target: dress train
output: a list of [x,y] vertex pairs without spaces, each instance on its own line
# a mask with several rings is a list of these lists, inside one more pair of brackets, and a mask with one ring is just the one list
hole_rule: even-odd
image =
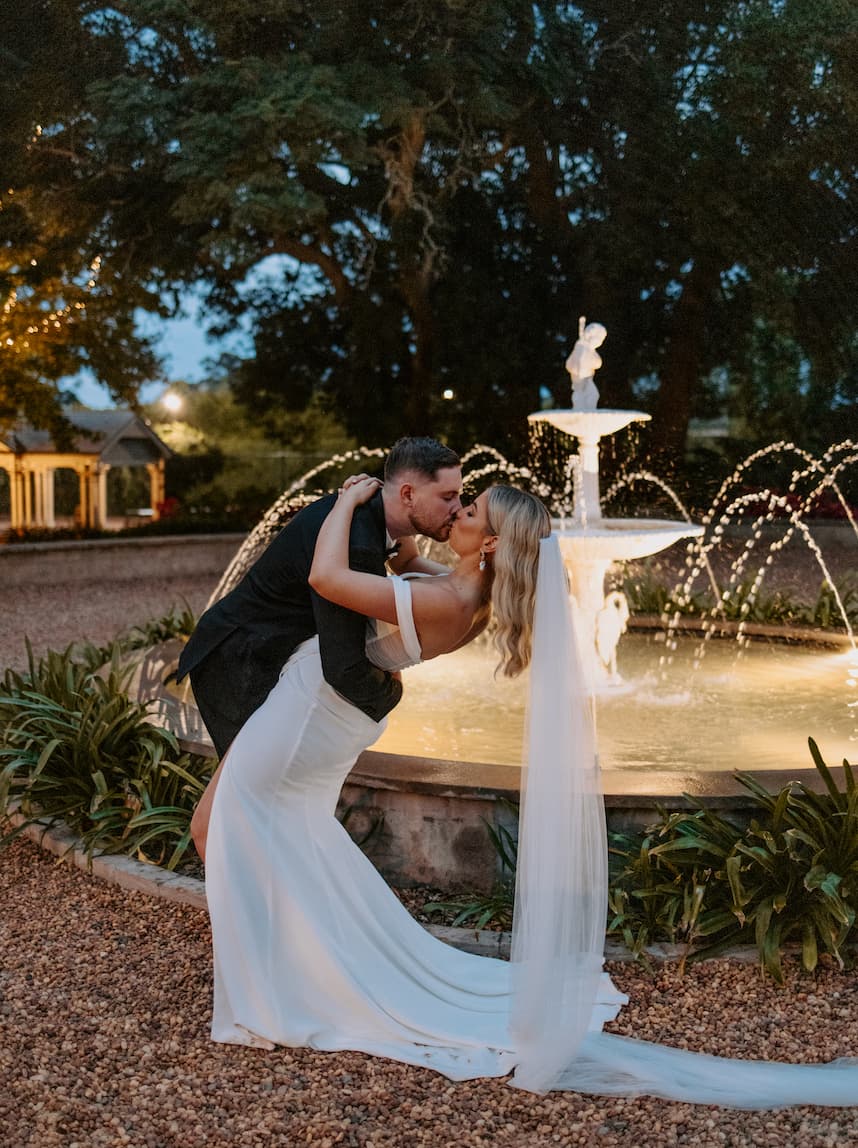
[[[309,639],[291,657],[270,697],[241,730],[226,758],[214,801],[208,839],[206,882],[214,945],[213,1040],[269,1048],[277,1045],[359,1051],[437,1070],[454,1081],[516,1073],[513,1083],[539,1091],[547,1087],[604,1095],[651,1095],[673,1100],[754,1109],[804,1104],[858,1106],[858,1061],[845,1059],[824,1065],[798,1065],[713,1057],[602,1032],[626,999],[600,971],[605,909],[578,874],[582,863],[561,847],[571,837],[569,812],[576,804],[591,810],[579,820],[590,836],[583,846],[590,872],[596,872],[605,837],[597,844],[592,811],[599,808],[589,767],[577,771],[585,780],[563,792],[565,773],[527,788],[523,807],[520,880],[524,872],[527,896],[511,963],[460,952],[431,937],[410,915],[334,817],[339,792],[358,754],[377,739],[384,728],[341,699],[322,678],[317,639]],[[576,895],[591,923],[586,930],[556,927],[569,917],[569,880],[579,883]],[[580,975],[570,953],[581,949],[586,967]],[[541,1056],[539,1032],[547,1032],[547,1055]],[[378,637],[390,655],[390,633]],[[570,872],[558,875],[557,862],[567,863]],[[543,658],[549,677],[557,662]],[[408,597],[397,579],[397,600]]]

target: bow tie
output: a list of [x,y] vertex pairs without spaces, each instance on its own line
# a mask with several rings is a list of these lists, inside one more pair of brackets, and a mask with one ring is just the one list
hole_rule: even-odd
[[400,551],[401,541],[395,541],[392,545],[385,550],[385,558],[389,558],[394,556]]

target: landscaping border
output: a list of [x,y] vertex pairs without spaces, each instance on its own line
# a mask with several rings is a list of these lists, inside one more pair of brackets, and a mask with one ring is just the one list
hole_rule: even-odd
[[[204,882],[200,879],[172,873],[158,866],[121,855],[105,854],[89,857],[80,840],[63,824],[30,823],[20,834],[52,855],[99,879],[128,891],[205,910],[207,906]],[[423,924],[424,928],[433,936],[458,949],[482,956],[509,959],[511,934],[507,932]],[[649,959],[664,963],[679,960],[685,952],[685,946],[665,944],[648,945],[644,951]],[[758,950],[752,946],[736,946],[706,960],[730,960],[745,964],[759,962]],[[615,962],[632,962],[637,958],[619,942],[605,941],[605,960]],[[25,818],[14,812],[8,816],[13,826],[20,825]]]

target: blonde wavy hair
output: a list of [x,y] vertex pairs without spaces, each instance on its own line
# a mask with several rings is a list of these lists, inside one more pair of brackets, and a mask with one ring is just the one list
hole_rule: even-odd
[[493,554],[491,596],[494,643],[501,660],[497,670],[507,677],[515,677],[522,673],[531,662],[532,634],[540,540],[550,534],[551,526],[548,511],[541,501],[532,494],[510,486],[499,485],[488,488],[487,513],[490,532],[498,536],[497,546]]

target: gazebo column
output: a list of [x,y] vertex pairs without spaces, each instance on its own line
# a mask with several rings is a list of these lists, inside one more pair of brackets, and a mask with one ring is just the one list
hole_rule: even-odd
[[78,509],[79,521],[78,525],[84,527],[89,525],[89,491],[88,470],[87,466],[77,470],[79,487],[79,505]]
[[91,528],[96,528],[98,525],[97,515],[98,487],[98,476],[96,467],[87,467],[87,473],[88,503],[87,508],[88,512],[87,525]]
[[33,499],[32,472],[28,469],[23,469],[21,474],[23,489],[23,527],[31,527],[33,523]]
[[163,458],[156,462],[145,464],[149,476],[150,490],[150,503],[153,513],[153,520],[160,518],[159,507],[164,501],[165,495],[165,466]]
[[9,472],[10,488],[10,525],[13,530],[21,528],[23,524],[23,496],[20,466],[17,461]]
[[39,466],[33,469],[34,503],[33,514],[34,524],[42,527],[46,526],[45,499],[46,476],[43,467]]
[[43,526],[42,508],[43,504],[42,493],[42,476],[40,470],[34,468],[31,473],[32,493],[32,524],[35,526]]
[[105,529],[107,521],[107,475],[110,468],[110,464],[100,463],[95,474],[95,496],[93,509],[94,525],[101,529]]
[[43,473],[44,520],[44,525],[48,528],[55,528],[56,524],[55,513],[55,468],[51,467],[46,467]]

